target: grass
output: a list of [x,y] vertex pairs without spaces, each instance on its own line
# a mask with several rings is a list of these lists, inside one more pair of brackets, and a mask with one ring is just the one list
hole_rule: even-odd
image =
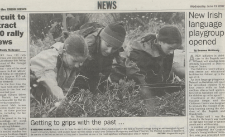
[[81,90],[77,95],[71,95],[67,98],[61,101],[60,103],[55,100],[44,101],[41,103],[33,98],[31,100],[31,118],[38,117],[137,117],[142,116],[140,117],[155,116],[185,116],[185,90],[183,89],[180,90],[171,94],[167,94],[161,97],[154,97],[146,99],[142,99],[140,89],[136,86],[134,81],[120,80],[120,84],[112,83],[105,87],[105,93],[99,93],[94,95],[88,90]]

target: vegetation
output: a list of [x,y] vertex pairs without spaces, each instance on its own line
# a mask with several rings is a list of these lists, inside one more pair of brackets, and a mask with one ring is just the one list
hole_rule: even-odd
[[185,116],[185,91],[186,90],[182,89],[171,94],[167,94],[161,97],[153,97],[146,99],[142,99],[141,96],[140,88],[137,87],[133,81],[120,80],[119,84],[114,83],[105,88],[106,92],[102,93],[98,93],[97,95],[93,95],[89,90],[81,90],[77,95],[72,95],[64,100],[60,102],[56,102],[56,100],[44,101],[44,103],[40,103],[33,98],[31,100],[31,117],[120,117],[155,116]]

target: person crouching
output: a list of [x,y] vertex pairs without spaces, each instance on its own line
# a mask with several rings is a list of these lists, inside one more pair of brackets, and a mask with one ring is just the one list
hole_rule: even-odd
[[[59,42],[52,45],[52,48],[41,52],[30,60],[30,68],[32,72],[36,79],[37,85],[36,87],[32,88],[32,94],[36,99],[40,101],[51,98],[60,100],[65,98],[67,96],[65,96],[73,86],[72,84],[73,84],[77,74],[77,70],[87,58],[89,54],[88,48],[87,44],[82,36],[78,35],[71,35],[66,39],[64,43]],[[31,79],[30,82],[33,83],[34,79]]]
[[110,77],[112,82],[117,82],[121,79],[126,76],[130,79],[134,79],[137,84],[146,84],[163,83],[167,83],[170,78],[170,74],[173,64],[174,50],[182,48],[182,39],[181,34],[177,27],[170,25],[168,25],[161,28],[157,34],[150,33],[144,37],[138,40],[132,42],[130,47],[126,49],[125,61],[113,68],[113,71]]

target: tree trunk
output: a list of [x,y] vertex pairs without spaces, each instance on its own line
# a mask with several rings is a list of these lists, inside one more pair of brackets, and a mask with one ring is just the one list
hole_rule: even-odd
[[67,16],[66,13],[62,13],[63,21],[62,20],[63,31],[67,31],[67,26],[66,23],[67,25],[66,20]]

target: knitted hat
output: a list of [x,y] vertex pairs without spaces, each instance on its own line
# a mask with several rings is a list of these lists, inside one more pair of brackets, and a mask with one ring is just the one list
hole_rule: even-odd
[[65,45],[65,47],[64,48],[67,53],[75,57],[82,56],[80,57],[85,57],[85,59],[88,55],[88,48],[87,44],[82,36],[76,34],[72,34],[74,35],[71,35],[66,39],[64,43]]
[[177,44],[175,48],[180,49],[178,48],[182,48],[181,43],[182,45],[182,39],[181,34],[177,27],[168,25],[169,26],[165,26],[160,29],[158,34],[157,39],[158,41],[162,41],[162,42],[170,44]]
[[106,42],[113,47],[118,48],[120,48],[122,45],[125,39],[126,33],[126,32],[122,24],[120,23],[114,23],[112,24],[111,24],[106,27],[101,31],[100,35],[101,39],[102,39]]

